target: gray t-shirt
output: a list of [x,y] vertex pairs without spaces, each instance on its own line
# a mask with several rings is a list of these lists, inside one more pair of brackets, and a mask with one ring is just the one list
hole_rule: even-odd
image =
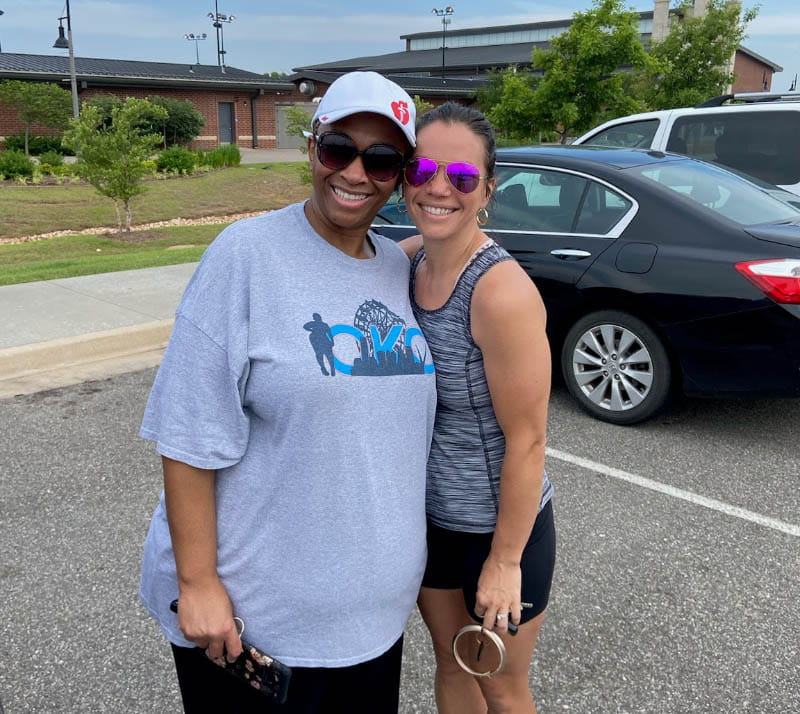
[[[311,228],[299,203],[278,211],[235,223],[223,231],[206,252],[179,305],[172,335],[145,412],[140,435],[157,443],[158,453],[200,468],[216,470],[218,572],[246,629],[245,638],[290,666],[341,667],[367,661],[385,652],[401,635],[416,598],[425,563],[425,471],[435,409],[435,380],[432,359],[414,318],[408,299],[409,262],[400,248],[386,238],[370,234],[377,253],[373,259],[357,260],[334,248]],[[176,571],[162,494],[145,543],[140,598],[176,645],[189,646],[168,606],[177,595]]]

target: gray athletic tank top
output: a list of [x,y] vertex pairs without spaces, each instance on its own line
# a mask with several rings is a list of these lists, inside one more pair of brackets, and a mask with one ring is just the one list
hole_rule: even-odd
[[[501,468],[505,449],[504,435],[495,415],[483,367],[483,354],[471,337],[470,308],[473,291],[480,277],[496,264],[514,258],[495,242],[489,242],[478,250],[460,276],[450,297],[443,306],[435,310],[424,310],[415,301],[415,274],[425,252],[422,248],[412,260],[410,295],[413,312],[424,334],[436,367],[437,405],[432,444],[428,461],[427,490],[427,513],[430,520],[439,527],[460,531],[480,533],[493,531],[496,526]],[[539,511],[552,496],[553,488],[545,472],[542,493],[534,496],[540,498]]]

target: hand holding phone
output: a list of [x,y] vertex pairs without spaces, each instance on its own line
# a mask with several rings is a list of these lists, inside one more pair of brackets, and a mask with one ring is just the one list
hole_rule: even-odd
[[[291,674],[291,669],[273,657],[265,653],[241,638],[245,625],[241,618],[232,615],[232,622],[234,623],[239,652],[235,659],[229,659],[232,650],[226,645],[227,656],[223,658],[221,650],[217,656],[213,656],[210,648],[206,649],[207,656],[216,664],[222,667],[233,676],[245,682],[265,696],[279,704],[285,703]],[[169,606],[172,611],[178,614],[178,600],[173,600]]]
[[185,638],[199,647],[206,649],[211,659],[219,659],[226,655],[231,661],[237,658],[242,650],[238,631],[233,619],[232,606],[225,587],[218,578],[204,580],[202,584],[184,585],[180,591],[181,610],[178,617],[178,625]]

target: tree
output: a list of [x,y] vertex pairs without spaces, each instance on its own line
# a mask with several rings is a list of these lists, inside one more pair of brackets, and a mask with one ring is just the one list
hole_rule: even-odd
[[285,72],[273,71],[264,73],[264,76],[274,79],[286,79],[290,75]]
[[311,128],[311,121],[312,115],[300,106],[296,105],[289,105],[284,108],[284,113],[287,121],[286,132],[288,135],[297,137],[301,139],[301,143],[299,148],[303,153],[307,153],[307,143],[305,135]]
[[746,26],[757,16],[758,8],[743,10],[739,4],[720,0],[710,0],[705,14],[699,17],[691,16],[692,0],[683,0],[677,8],[683,20],[673,22],[666,38],[651,45],[650,53],[658,64],[656,69],[644,73],[644,79],[641,83],[645,100],[651,109],[662,109],[692,106],[722,93],[736,79],[729,62],[746,34]]
[[147,133],[141,128],[152,116],[163,120],[167,115],[167,111],[145,99],[128,98],[124,103],[112,109],[110,125],[106,126],[100,108],[89,105],[83,107],[79,119],[73,121],[64,136],[64,143],[74,149],[81,161],[76,165],[80,176],[89,182],[100,194],[111,198],[114,202],[119,230],[130,231],[131,223],[130,199],[144,191],[141,180],[147,172],[144,162],[148,160],[161,139],[159,134]]
[[623,9],[622,0],[594,0],[594,7],[584,12],[575,12],[570,29],[551,40],[551,50],[533,49],[532,68],[544,73],[530,101],[531,123],[539,129],[554,130],[565,144],[568,136],[585,130],[604,120],[643,109],[642,104],[625,92],[621,70],[628,68],[648,68],[654,63],[645,50],[639,39],[636,13]]
[[93,96],[84,102],[84,106],[91,106],[96,107],[100,110],[103,120],[102,122],[104,127],[110,127],[112,114],[114,109],[121,107],[122,101],[117,95],[105,93],[101,93]]
[[[285,106],[285,115],[287,122],[286,133],[291,136],[299,137],[301,141],[299,148],[303,154],[307,153],[307,143],[305,132],[310,131],[312,115],[307,112],[303,107],[296,105]],[[309,163],[304,163],[300,169],[300,178],[303,184],[312,184],[312,178]]]
[[35,124],[56,128],[65,128],[72,113],[71,93],[52,83],[38,83],[15,80],[0,81],[0,102],[17,110],[19,119],[25,125],[25,153],[29,155],[29,139],[31,126]]
[[505,75],[510,72],[515,74],[518,70],[516,66],[512,66],[503,69],[491,68],[486,75],[486,81],[476,89],[476,101],[482,112],[486,115],[500,102],[502,95],[503,83]]
[[[551,131],[553,126],[547,123],[543,126],[534,108],[534,99],[536,88],[541,79],[528,72],[521,72],[512,67],[496,74],[490,81],[490,86],[483,89],[483,101],[481,105],[489,119],[500,133],[512,139],[526,140],[532,138],[542,131]],[[484,103],[490,106],[485,107]]]

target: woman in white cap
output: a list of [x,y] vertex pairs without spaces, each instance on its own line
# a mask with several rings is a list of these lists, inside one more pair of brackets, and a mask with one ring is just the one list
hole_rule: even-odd
[[[155,442],[163,460],[164,490],[146,540],[140,596],[172,645],[184,707],[186,712],[397,712],[402,633],[415,601],[425,564],[425,466],[435,407],[434,369],[408,299],[409,263],[399,246],[368,229],[398,181],[405,157],[415,143],[413,101],[399,86],[372,72],[357,72],[337,78],[320,102],[308,141],[313,188],[309,201],[229,225],[208,248],[178,307],[174,330],[145,412],[140,435]],[[292,669],[286,703],[275,703],[217,665],[240,655],[243,639]]]

